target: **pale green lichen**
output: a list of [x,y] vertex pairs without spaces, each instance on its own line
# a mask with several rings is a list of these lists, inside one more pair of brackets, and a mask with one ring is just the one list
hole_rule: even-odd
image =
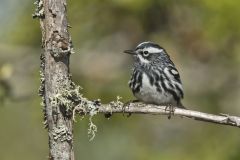
[[32,14],[32,17],[35,18],[44,18],[45,14],[44,16],[44,10],[43,1],[42,0],[38,0],[33,3],[36,5],[36,6],[34,14]]
[[72,140],[72,136],[70,131],[69,131],[67,127],[63,126],[59,126],[58,128],[54,127],[56,128],[53,128],[53,137],[55,141],[60,140],[61,142],[66,141],[70,141]]
[[119,96],[117,96],[117,100],[116,101],[112,101],[108,104],[112,107],[114,107],[123,106],[123,102],[119,101],[123,98]]
[[[94,101],[89,101],[89,100],[85,98],[80,94],[80,96],[79,96],[81,100],[81,102],[76,106],[75,107],[74,112],[72,113],[77,113],[75,112],[81,113],[79,114],[83,116],[82,117],[86,115],[87,114],[89,115],[88,134],[89,140],[91,141],[95,138],[97,130],[97,126],[93,123],[93,120],[92,120],[94,116],[98,113],[98,106],[100,105],[100,101],[99,99]],[[75,115],[73,115],[73,119],[75,119]]]
[[[59,106],[57,105],[63,106],[66,112],[65,113],[67,117],[72,117],[72,118],[75,122],[75,114],[76,112],[80,114],[82,116],[89,115],[89,124],[88,133],[89,139],[90,141],[94,139],[95,136],[97,131],[97,127],[93,122],[92,120],[93,116],[97,114],[98,112],[98,105],[100,105],[100,100],[90,101],[88,99],[84,98],[80,92],[81,87],[71,82],[71,84],[70,85],[66,85],[61,89],[58,92],[55,96],[50,98],[51,105],[54,106]],[[71,87],[66,87],[69,86]]]
[[91,141],[95,138],[97,130],[97,127],[92,121],[93,116],[90,116],[89,119],[89,123],[88,127],[89,125],[88,129],[88,133],[89,141]]
[[110,118],[112,115],[112,108],[118,108],[119,106],[123,106],[123,103],[120,101],[121,97],[119,96],[117,96],[117,100],[116,101],[112,101],[108,104],[108,108],[110,108],[110,111],[106,113],[104,113],[105,117],[105,118],[110,119]]
[[[53,108],[60,106],[60,107],[64,107],[64,112],[66,117],[71,118],[75,121],[75,113],[77,113],[82,117],[86,116],[84,115],[89,115],[88,134],[89,140],[91,141],[95,138],[97,130],[97,126],[93,123],[93,118],[98,112],[99,107],[101,104],[99,99],[94,101],[91,101],[86,98],[80,93],[81,87],[70,81],[70,84],[63,85],[54,96],[49,98],[51,104]],[[70,133],[67,129],[67,128],[63,126],[62,128],[61,126],[57,128],[54,128],[54,138],[55,140],[59,139],[62,141],[67,141],[71,140]],[[115,101],[110,102],[110,104],[109,104],[111,108],[122,106],[124,104],[120,101],[121,97],[117,96],[117,100]],[[110,115],[112,114],[111,112]]]
[[44,117],[44,121],[43,123],[45,128],[48,128],[47,120],[46,107],[46,101],[44,96],[45,92],[45,88],[44,83],[45,85],[45,79],[43,71],[44,71],[45,65],[45,58],[44,54],[41,54],[40,58],[41,62],[40,67],[40,84],[41,82],[38,92],[39,96],[43,97],[42,98],[41,106],[43,107],[42,110],[43,108]]

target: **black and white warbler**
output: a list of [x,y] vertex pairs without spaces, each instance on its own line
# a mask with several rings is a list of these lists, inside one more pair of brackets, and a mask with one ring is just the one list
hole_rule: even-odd
[[143,42],[138,45],[135,50],[126,50],[123,52],[133,55],[134,59],[134,65],[131,80],[129,81],[129,85],[135,97],[139,100],[143,102],[148,103],[159,105],[166,105],[175,106],[179,107],[184,108],[181,102],[181,98],[182,100],[184,95],[181,81],[180,76],[174,64],[171,60],[165,49],[164,49],[157,44],[150,42]]

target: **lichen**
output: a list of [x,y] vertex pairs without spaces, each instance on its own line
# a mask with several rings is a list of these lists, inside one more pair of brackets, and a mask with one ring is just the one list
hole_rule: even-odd
[[90,116],[89,119],[89,123],[88,127],[89,125],[88,129],[88,133],[89,141],[91,141],[95,138],[97,130],[97,126],[94,124],[92,120],[93,116]]
[[53,138],[55,141],[60,140],[61,142],[66,141],[71,141],[72,139],[72,135],[70,131],[69,131],[67,127],[63,126],[61,126],[53,128]]
[[44,18],[45,16],[44,12],[43,1],[41,0],[37,0],[33,3],[36,5],[35,11],[32,15],[33,18]]
[[110,109],[110,111],[106,113],[104,113],[105,118],[110,119],[110,118],[112,115],[112,108],[118,108],[119,106],[123,106],[123,103],[120,101],[121,97],[119,96],[117,96],[117,100],[115,101],[111,101],[108,105],[108,106]]
[[86,98],[81,95],[79,91],[80,91],[79,89],[80,87],[76,85],[72,82],[73,87],[74,86],[77,86],[75,91],[76,95],[76,97],[75,98],[79,100],[76,102],[81,102],[79,103],[74,108],[73,113],[73,118],[75,121],[75,113],[78,112],[82,117],[88,114],[89,115],[88,134],[89,140],[91,141],[93,140],[95,136],[97,131],[97,127],[93,122],[93,118],[98,112],[98,106],[102,105],[101,104],[100,99],[94,100],[95,101],[90,101]]
[[111,101],[109,104],[110,106],[114,108],[115,107],[116,108],[120,106],[123,106],[123,102],[119,101],[123,98],[119,96],[117,96],[117,100],[115,101]]
[[40,58],[41,62],[40,67],[40,86],[38,92],[39,96],[43,97],[42,98],[41,106],[43,107],[44,120],[43,123],[44,124],[44,128],[48,128],[47,119],[46,106],[46,102],[44,94],[45,94],[45,79],[43,71],[44,71],[45,65],[45,59],[44,54],[41,54]]
[[53,107],[56,106],[60,106],[64,107],[65,112],[65,116],[70,118],[71,117],[75,122],[75,114],[76,112],[80,114],[82,117],[88,114],[89,116],[89,123],[88,134],[90,142],[92,140],[93,140],[96,134],[97,130],[97,126],[93,123],[92,119],[98,112],[98,107],[100,104],[100,100],[90,101],[88,99],[84,98],[80,92],[81,87],[77,85],[73,82],[71,82],[70,85],[64,85],[58,92],[54,97],[50,97],[50,102]]
[[[70,79],[71,76],[69,75],[69,81],[66,82],[69,84],[65,84],[57,90],[55,95],[51,97],[48,97],[54,112],[56,111],[58,110],[57,107],[61,110],[66,118],[72,118],[75,122],[75,113],[78,112],[83,117],[88,114],[89,114],[89,126],[88,130],[89,140],[93,140],[96,134],[97,130],[97,126],[93,123],[92,119],[94,115],[96,115],[98,111],[98,107],[100,104],[100,100],[90,101],[88,99],[84,98],[82,94],[80,93],[81,87],[77,85],[73,82]],[[43,54],[40,57],[41,62],[40,69],[40,78],[41,84],[39,90],[39,94],[42,98],[41,106],[43,106],[44,120],[44,124],[45,128],[48,128],[47,117],[46,109],[45,88],[45,79],[43,71],[44,71],[45,67],[45,58]],[[65,141],[64,140],[68,141],[72,138],[70,137],[69,136],[70,132],[65,128],[60,126],[57,127],[59,128],[54,128],[54,139],[56,139],[60,138],[61,141]],[[53,120],[57,122],[57,116],[56,118],[57,113],[53,113]]]

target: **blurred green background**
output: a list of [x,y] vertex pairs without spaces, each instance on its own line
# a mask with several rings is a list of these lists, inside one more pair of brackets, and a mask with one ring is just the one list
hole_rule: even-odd
[[[149,40],[158,43],[166,49],[180,72],[184,87],[185,95],[184,104],[190,109],[217,114],[222,113],[227,113],[240,116],[240,23],[239,19],[240,15],[239,0],[203,0],[199,1],[189,0],[182,1],[172,0],[93,0],[89,1],[80,0],[76,1],[68,1],[68,16],[69,22],[72,27],[70,30],[76,54],[72,54],[70,68],[75,82],[83,87],[82,93],[90,99],[101,98],[104,103],[116,99],[117,95],[121,96],[123,101],[134,99],[127,84],[130,76],[132,58],[122,53],[123,50],[133,48],[140,42]],[[87,116],[82,120],[78,117],[74,127],[74,142],[76,159],[91,160],[180,160],[240,160],[240,142],[239,129],[233,127],[216,125],[175,117],[170,120],[165,116],[133,115],[129,118],[124,117],[120,114],[112,116],[110,120],[105,119],[103,115],[98,115],[93,119],[98,127],[97,135],[93,141],[89,142],[87,134],[88,122]],[[0,124],[1,128],[0,135],[0,160],[38,160],[47,159],[48,153],[48,141],[47,132],[43,127],[42,109],[40,105],[41,100],[37,94],[40,82],[39,77],[39,70],[41,47],[41,34],[38,20],[32,20],[31,15],[34,11],[33,1],[27,0],[0,0]]]

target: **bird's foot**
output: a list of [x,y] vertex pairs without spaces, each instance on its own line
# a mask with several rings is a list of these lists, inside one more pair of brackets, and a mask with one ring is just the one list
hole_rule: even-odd
[[172,119],[171,118],[174,114],[175,108],[176,107],[172,106],[172,104],[166,104],[165,111],[169,111],[168,119]]
[[[129,105],[132,103],[136,103],[140,101],[138,100],[129,100],[131,101],[127,101],[127,102],[123,104],[122,110],[123,112],[123,116],[125,116],[126,108],[129,108]],[[128,113],[127,117],[130,117],[131,115],[131,113]]]

